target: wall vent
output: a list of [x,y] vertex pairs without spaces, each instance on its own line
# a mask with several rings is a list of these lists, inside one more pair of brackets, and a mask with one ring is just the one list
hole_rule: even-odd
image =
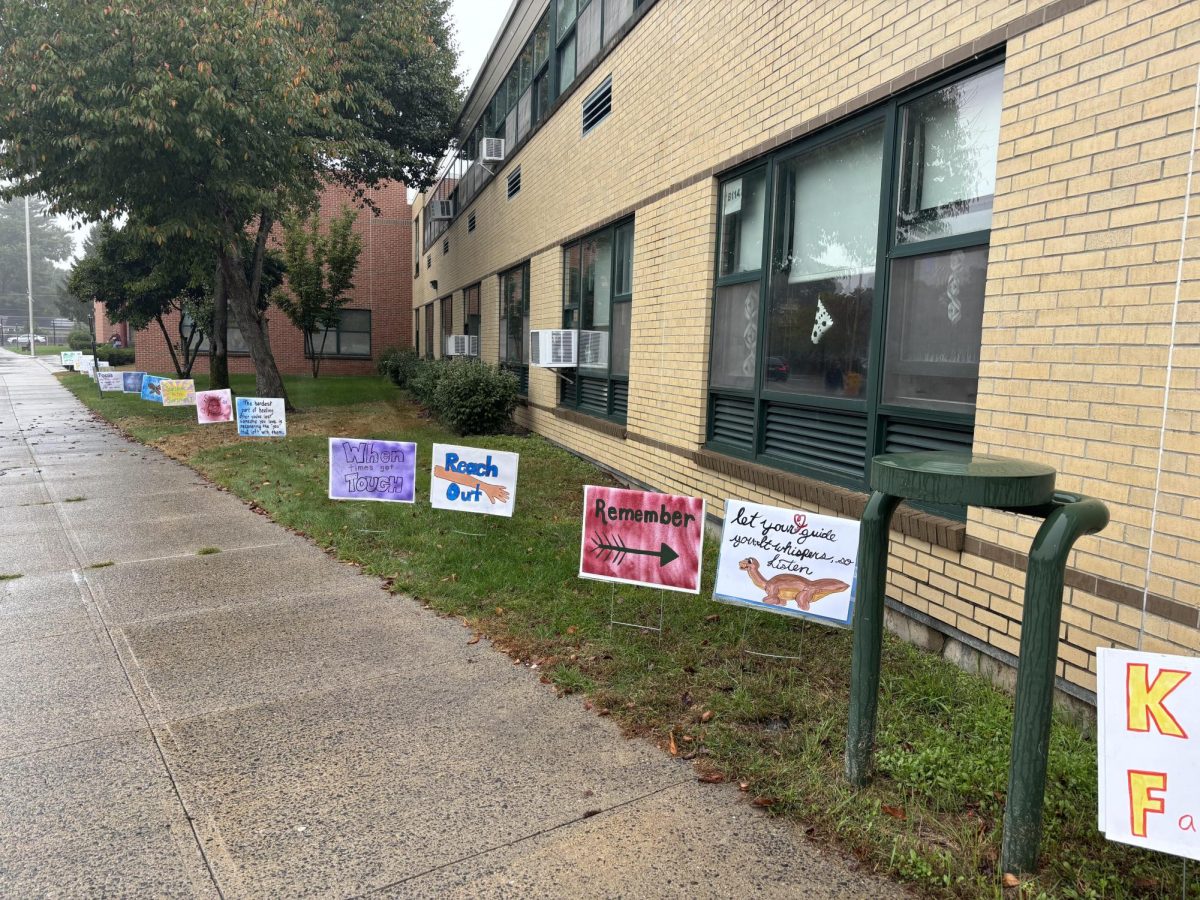
[[448,239],[444,239],[442,245],[443,255],[449,254],[450,244]]
[[476,227],[476,216],[474,212],[470,212],[468,219],[468,232],[473,232]]
[[511,200],[521,189],[521,167],[517,166],[507,177],[507,197]]
[[600,85],[583,100],[582,107],[582,134],[586,135],[604,119],[609,115],[612,105],[612,79],[610,74]]

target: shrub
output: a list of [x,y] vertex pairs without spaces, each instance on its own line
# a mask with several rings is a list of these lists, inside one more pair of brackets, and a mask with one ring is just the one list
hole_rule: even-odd
[[414,362],[411,373],[406,380],[406,387],[409,393],[416,402],[428,408],[432,411],[434,406],[435,393],[439,382],[450,365],[444,360],[429,360],[419,359]]
[[67,343],[71,350],[76,351],[90,350],[92,345],[92,336],[90,331],[82,329],[75,329],[70,332],[67,337]]
[[457,434],[495,434],[507,431],[511,425],[511,416],[517,402],[519,386],[516,377],[509,372],[473,359],[460,359],[446,366],[436,386],[432,407],[439,421]]
[[413,376],[420,361],[416,351],[410,348],[400,349],[394,348],[385,352],[378,364],[378,369],[381,375],[388,377],[397,387],[405,388]]
[[[131,348],[116,348],[109,344],[97,344],[96,355],[99,360],[106,361],[115,367],[133,364],[135,360],[135,350]],[[88,347],[90,350],[90,337]]]

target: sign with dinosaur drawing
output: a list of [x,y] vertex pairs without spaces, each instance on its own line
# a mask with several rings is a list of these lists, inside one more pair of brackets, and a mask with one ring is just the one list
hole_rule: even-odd
[[714,596],[716,600],[763,609],[845,627],[850,625],[853,609],[859,526],[857,521],[727,499]]
[[699,593],[705,518],[704,499],[590,485],[585,488],[579,577],[598,580],[658,587],[689,593]]
[[433,448],[433,466],[431,476],[430,498],[433,508],[455,510],[511,517],[514,511],[519,457],[516,453],[434,443]]

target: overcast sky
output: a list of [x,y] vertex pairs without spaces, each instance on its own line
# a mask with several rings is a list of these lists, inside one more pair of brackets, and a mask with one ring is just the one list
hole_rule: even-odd
[[[498,30],[508,10],[510,0],[452,0],[451,13],[460,54],[459,70],[463,77],[465,88],[469,89],[490,48]],[[72,235],[76,243],[76,254],[79,254],[88,229],[75,229]],[[60,222],[69,229],[73,225],[64,217],[60,217]]]

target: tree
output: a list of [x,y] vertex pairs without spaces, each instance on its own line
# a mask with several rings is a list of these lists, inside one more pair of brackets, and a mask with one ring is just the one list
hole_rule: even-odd
[[[47,201],[38,197],[30,197],[30,236],[33,298],[35,315],[57,315],[58,292],[65,278],[65,271],[54,264],[65,264],[73,250],[73,243],[68,232],[49,214]],[[10,201],[0,203],[0,315],[16,315],[23,321],[28,317],[28,297],[24,198],[18,197]]]
[[[208,254],[198,255],[195,248],[178,239],[161,243],[145,239],[137,228],[118,229],[107,223],[99,228],[91,247],[71,271],[67,284],[69,292],[83,302],[97,300],[103,303],[110,320],[127,322],[138,330],[156,322],[164,337],[178,378],[189,377],[211,323],[211,296],[199,265]],[[171,312],[178,313],[178,342],[171,339],[164,317]]]
[[369,207],[367,190],[390,180],[426,188],[448,143],[460,99],[446,0],[216,0],[202,4],[131,0],[107,4],[77,0],[0,0],[0,110],[4,110],[0,178],[12,180],[6,194],[43,193],[61,211],[101,221],[126,212],[152,239],[189,238],[213,245],[226,296],[255,363],[259,395],[286,398],[256,302],[262,295],[262,268],[272,225],[284,211],[310,204],[325,179],[343,185]]
[[[319,216],[314,214],[307,221],[293,215],[283,219],[283,252],[287,270],[287,282],[273,294],[274,302],[303,333],[305,350],[311,361],[313,379],[317,378],[328,335],[327,329],[338,326],[342,308],[350,301],[349,293],[362,248],[362,238],[353,229],[357,215],[346,206],[338,218],[331,221],[325,234],[321,234]],[[315,337],[320,332],[319,345]]]

